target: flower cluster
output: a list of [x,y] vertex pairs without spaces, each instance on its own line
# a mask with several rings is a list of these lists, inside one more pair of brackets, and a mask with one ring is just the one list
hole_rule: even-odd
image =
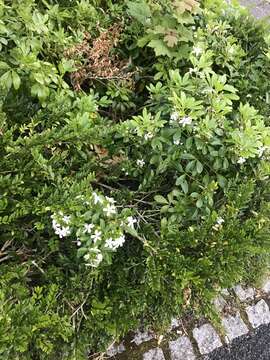
[[111,238],[111,237],[106,240],[105,243],[105,247],[113,251],[114,251],[119,247],[123,246],[123,245],[125,241],[125,237],[123,234],[115,239]]
[[177,111],[175,111],[171,114],[170,119],[170,124],[174,124],[177,123],[182,126],[185,127],[187,125],[191,125],[192,123],[192,118],[188,116],[185,116],[181,118],[180,117]]
[[83,257],[86,266],[96,267],[103,261],[105,253],[109,254],[115,251],[125,243],[126,239],[124,231],[130,230],[134,231],[137,221],[134,217],[130,216],[130,212],[124,212],[124,214],[118,214],[115,204],[115,200],[111,197],[105,196],[96,192],[92,192],[90,196],[77,196],[75,200],[76,204],[76,212],[70,216],[64,215],[63,211],[57,211],[52,216],[52,226],[56,234],[61,238],[69,236],[73,233],[76,238],[76,243],[78,247],[78,256]]
[[[61,238],[65,237],[71,234],[71,229],[68,225],[70,222],[70,216],[64,215],[63,212],[59,212],[58,217],[55,213],[51,216],[52,220],[52,226],[54,230],[56,235],[57,235]],[[57,222],[60,220],[61,223]]]

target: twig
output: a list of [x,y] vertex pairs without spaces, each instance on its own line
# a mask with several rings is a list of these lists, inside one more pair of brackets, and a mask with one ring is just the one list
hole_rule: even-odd
[[6,256],[0,259],[0,263],[12,257],[9,255]]

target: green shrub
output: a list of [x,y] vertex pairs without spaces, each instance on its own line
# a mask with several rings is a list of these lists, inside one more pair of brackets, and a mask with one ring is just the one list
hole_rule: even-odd
[[0,1],[0,83],[1,87],[0,134],[1,163],[0,178],[1,267],[0,278],[0,353],[2,359],[85,359],[89,353],[104,349],[111,340],[142,324],[160,329],[174,315],[189,309],[199,313],[206,308],[217,291],[238,281],[252,278],[268,262],[269,246],[269,186],[270,48],[269,27],[252,19],[239,7],[231,7],[221,0],[198,2],[194,0],[124,1],[54,1]]

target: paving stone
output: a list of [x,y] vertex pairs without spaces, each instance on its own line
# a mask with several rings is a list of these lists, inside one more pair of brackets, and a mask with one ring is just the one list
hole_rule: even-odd
[[156,349],[152,349],[147,352],[143,354],[143,360],[165,360],[165,358],[163,352],[160,348],[154,348]]
[[225,330],[226,334],[226,335],[225,339],[227,343],[240,336],[247,334],[249,330],[245,323],[243,321],[240,316],[240,313],[237,313],[236,316],[227,316],[222,319],[222,324]]
[[135,342],[136,345],[140,345],[141,343],[146,342],[153,339],[154,338],[153,334],[152,334],[148,331],[146,331],[142,332],[138,330],[135,334],[135,335],[132,341],[130,342]]
[[249,321],[254,329],[261,325],[270,323],[270,313],[269,308],[266,302],[262,299],[255,305],[246,307],[246,312],[248,316]]
[[270,294],[270,279],[267,279],[263,284],[262,289],[265,293]]
[[174,341],[170,341],[169,343],[169,347],[171,355],[171,360],[194,360],[196,359],[191,342],[187,336],[183,336]]
[[123,352],[127,349],[125,347],[122,342],[118,345],[114,344],[108,348],[107,352],[106,352],[108,356],[110,356],[111,357]]
[[255,289],[251,287],[249,287],[245,288],[240,285],[238,285],[233,288],[233,289],[236,295],[239,299],[241,301],[245,301],[254,299],[255,293]]
[[201,354],[206,354],[212,351],[217,348],[222,346],[222,344],[219,336],[213,327],[209,324],[205,324],[200,327],[193,330],[193,335],[195,339],[196,340]]
[[227,303],[225,299],[220,295],[219,295],[213,300],[213,304],[217,311],[222,312],[225,307],[226,307]]
[[173,330],[180,326],[181,326],[181,322],[180,319],[174,318],[171,320],[171,322],[170,326],[169,331]]

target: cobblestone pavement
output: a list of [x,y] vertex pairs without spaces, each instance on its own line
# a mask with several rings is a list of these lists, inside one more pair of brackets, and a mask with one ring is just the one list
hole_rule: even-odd
[[191,322],[191,327],[185,328],[181,319],[172,319],[171,325],[164,337],[158,337],[154,333],[137,331],[129,341],[113,346],[108,350],[107,354],[111,359],[124,360],[223,360],[260,360],[270,360],[270,336],[269,332],[270,328],[270,277],[265,280],[260,288],[245,287],[240,284],[229,290],[225,289],[213,302],[214,305],[221,318],[222,329],[215,328],[210,322],[204,321]]

